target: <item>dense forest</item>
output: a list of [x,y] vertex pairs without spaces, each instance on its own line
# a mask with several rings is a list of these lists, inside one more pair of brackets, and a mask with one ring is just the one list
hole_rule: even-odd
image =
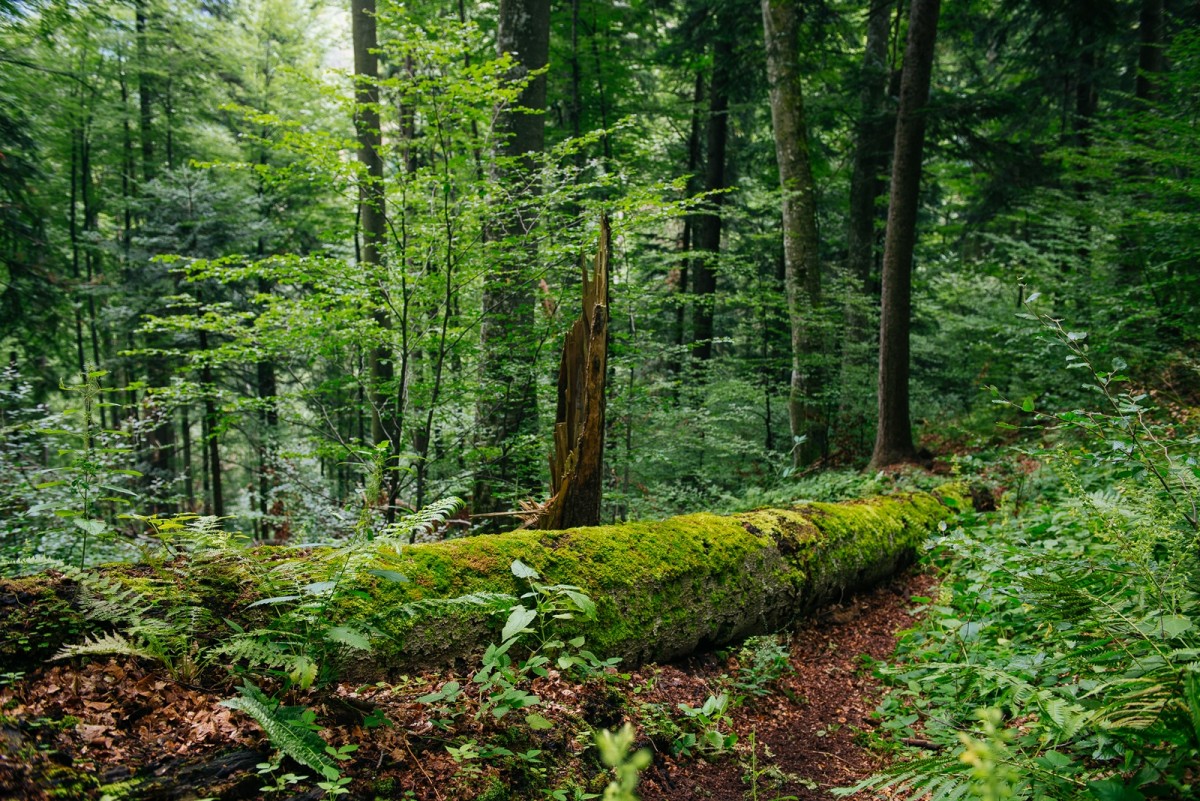
[[[1200,6],[1181,0],[457,0],[0,0],[0,475],[0,785],[25,798],[323,797],[631,799],[641,775],[646,798],[723,797],[825,798],[831,785],[939,798],[1183,798],[1200,791],[1199,457],[1200,362]],[[840,621],[841,603],[881,622],[857,669],[876,674],[877,712],[846,747],[876,755],[813,781],[769,760],[798,741],[769,739],[765,703],[787,722],[824,692],[798,679],[806,620]],[[142,703],[173,710],[178,761],[168,769],[130,743],[150,737],[118,714],[103,736],[84,714],[104,683],[142,688],[156,675],[173,687]],[[656,666],[690,656],[701,661],[662,686]],[[896,599],[846,600],[884,580]],[[105,773],[98,743],[131,767]],[[695,705],[663,688],[704,685]],[[927,572],[889,579],[920,553]],[[46,700],[72,681],[73,702]]]

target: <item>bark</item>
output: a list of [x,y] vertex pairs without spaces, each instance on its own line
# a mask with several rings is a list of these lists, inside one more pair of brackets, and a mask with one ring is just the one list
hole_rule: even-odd
[[815,320],[820,304],[821,284],[815,186],[812,173],[799,63],[799,16],[796,0],[762,0],[770,103],[782,197],[782,215],[786,292],[789,318],[792,364],[789,397],[789,419],[793,442],[800,442],[792,451],[795,466],[810,463],[824,455],[826,448],[826,423],[820,410],[819,394],[823,389],[820,372],[821,355]]
[[[727,516],[694,514],[653,522],[551,531],[523,531],[406,547],[385,562],[366,561],[363,570],[344,579],[347,600],[329,606],[330,620],[349,627],[375,626],[374,650],[343,668],[342,680],[364,681],[437,666],[462,657],[474,661],[485,644],[496,640],[505,616],[469,605],[436,602],[482,592],[521,595],[530,589],[509,570],[516,558],[539,571],[547,583],[575,584],[598,606],[595,620],[554,621],[557,635],[585,635],[588,648],[599,655],[623,657],[626,665],[679,658],[695,651],[723,647],[755,634],[779,630],[829,601],[870,586],[912,562],[926,537],[957,508],[969,505],[960,487],[945,486],[935,494],[915,493],[836,504],[817,503],[790,509],[767,509]],[[247,607],[248,599],[266,596],[283,558],[292,557],[298,583],[318,578],[303,569],[322,564],[321,553],[262,545],[239,559],[227,558],[195,566],[205,580],[176,584],[183,557],[171,563],[166,581],[147,581],[144,567],[107,567],[103,576],[118,588],[127,581],[145,595],[169,587],[177,603],[182,597],[211,611],[213,621],[229,620],[245,627],[260,625],[278,610]],[[102,624],[82,618],[77,587],[58,573],[0,582],[0,662],[15,670],[99,629]],[[409,577],[407,582],[380,581],[368,572],[381,566]],[[230,630],[221,622],[211,631],[195,631],[199,648]],[[353,590],[368,592],[373,598],[365,605]]]
[[[675,293],[678,297],[672,335],[676,349],[670,359],[669,368],[674,376],[681,376],[683,371],[683,356],[686,343],[686,321],[688,285],[695,227],[695,214],[684,218],[679,247],[682,256],[677,276],[673,276]],[[694,197],[702,190],[697,173],[701,163],[701,105],[704,99],[704,76],[702,71],[697,71],[693,92],[692,109],[687,150],[688,197]]]
[[[361,238],[360,263],[376,287],[374,318],[380,329],[381,340],[390,337],[391,321],[387,309],[387,289],[383,264],[383,250],[386,234],[386,215],[383,159],[381,155],[382,137],[379,106],[377,36],[374,0],[353,0],[351,8],[353,51],[355,79],[357,157],[365,172],[359,182],[359,213]],[[370,394],[372,442],[376,444],[386,443],[393,458],[399,451],[399,413],[392,398],[391,387],[394,382],[393,354],[386,341],[371,348],[368,357],[371,390]]]
[[[223,478],[218,435],[218,429],[220,420],[215,401],[216,388],[211,367],[206,356],[201,372],[204,414],[202,428],[204,440],[205,470],[208,480],[205,488],[207,492],[205,514],[223,517],[225,513],[223,490]],[[198,342],[200,350],[206,353],[209,349],[208,333],[202,325],[198,330]]]
[[154,172],[153,156],[152,107],[152,95],[147,34],[147,16],[145,0],[135,0],[135,23],[138,72],[139,128],[142,160],[142,176],[144,181],[151,180]]
[[916,459],[911,426],[909,401],[910,341],[912,263],[915,241],[926,117],[940,4],[940,0],[912,0],[894,144],[893,167],[883,265],[878,396],[878,422],[871,467],[878,468]]
[[855,146],[851,176],[847,240],[847,273],[857,279],[866,294],[878,294],[879,284],[876,274],[876,203],[885,186],[880,176],[886,168],[888,145],[894,122],[886,112],[885,93],[889,79],[887,57],[892,0],[872,0],[867,23],[867,35],[863,63],[860,73],[859,114],[855,134]]
[[1139,28],[1139,69],[1136,85],[1136,97],[1144,101],[1158,100],[1158,80],[1166,69],[1164,46],[1164,0],[1143,0],[1140,11]]
[[599,525],[603,489],[602,472],[604,451],[609,303],[608,278],[611,235],[607,218],[601,217],[598,251],[591,279],[585,270],[582,277],[583,310],[567,335],[560,364],[554,447],[550,460],[551,498],[538,522],[540,529],[557,529]]
[[693,355],[698,361],[705,362],[712,358],[713,347],[716,283],[715,262],[720,250],[722,227],[721,209],[724,201],[723,191],[726,187],[726,155],[728,132],[728,73],[733,54],[733,44],[723,37],[714,44],[709,110],[706,139],[705,191],[716,192],[707,202],[713,207],[709,212],[697,216],[693,231],[693,251],[699,254],[692,262],[695,302],[693,313]]
[[543,117],[547,93],[545,72],[528,80],[529,73],[546,67],[549,54],[550,0],[500,0],[496,48],[500,54],[512,54],[515,63],[510,80],[527,80],[515,107],[500,109],[496,120],[497,156],[492,175],[494,183],[510,196],[499,211],[489,234],[492,240],[501,243],[499,258],[485,276],[481,333],[481,381],[484,394],[477,410],[480,444],[498,453],[477,473],[474,497],[474,512],[495,512],[509,503],[504,495],[529,496],[537,490],[536,472],[511,452],[516,439],[537,429],[536,388],[532,371],[536,356],[533,326],[535,299],[533,276],[539,253],[531,233],[536,216],[533,201],[538,194],[534,156],[543,152],[545,140]]

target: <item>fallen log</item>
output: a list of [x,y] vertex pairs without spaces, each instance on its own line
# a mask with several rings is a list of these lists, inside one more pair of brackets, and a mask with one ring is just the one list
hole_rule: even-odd
[[[529,586],[509,569],[516,559],[534,568],[550,583],[577,585],[596,602],[596,619],[562,621],[564,636],[585,635],[590,649],[602,657],[619,656],[628,664],[672,660],[698,650],[732,644],[750,635],[778,630],[824,603],[875,584],[912,562],[924,539],[966,501],[959,487],[949,486],[932,493],[910,493],[842,503],[813,503],[789,509],[764,509],[731,515],[691,514],[658,521],[551,531],[517,531],[392,549],[386,544],[344,583],[323,613],[340,626],[372,631],[372,650],[349,652],[345,675],[356,679],[381,678],[474,656],[483,645],[497,640],[503,620],[495,611],[464,604],[420,603],[481,593],[523,594]],[[179,558],[156,566],[110,566],[100,571],[110,586],[129,589],[150,608],[160,599],[181,597],[211,613],[212,629],[191,634],[197,641],[228,636],[227,620],[249,629],[279,613],[254,602],[279,592],[278,569],[285,564],[294,585],[320,580],[318,553],[262,546],[237,557]],[[79,584],[63,574],[48,573],[0,582],[0,667],[12,671],[48,656],[65,643],[112,628],[82,614]]]

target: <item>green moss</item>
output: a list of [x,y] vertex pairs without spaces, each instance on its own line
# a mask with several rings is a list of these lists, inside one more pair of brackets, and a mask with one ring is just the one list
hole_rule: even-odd
[[[817,503],[790,509],[762,509],[730,516],[701,513],[660,521],[547,532],[523,531],[415,546],[380,554],[378,566],[404,574],[410,580],[397,583],[365,574],[347,579],[343,589],[363,589],[365,593],[342,592],[329,612],[336,624],[371,625],[383,634],[355,677],[359,678],[464,656],[497,636],[500,622],[480,608],[444,606],[414,619],[397,612],[405,603],[485,592],[519,595],[529,589],[508,570],[517,558],[538,570],[547,582],[579,585],[597,604],[597,620],[564,623],[564,635],[584,634],[595,653],[636,661],[673,658],[703,646],[715,646],[786,625],[791,618],[843,591],[881,579],[913,558],[922,540],[953,511],[946,504],[967,505],[961,488],[947,487],[937,495],[915,493],[836,504]],[[190,564],[179,559],[159,566],[111,568],[115,581],[151,599],[177,597],[249,626],[279,612],[276,608],[246,609],[247,604],[265,597],[293,592],[296,584],[330,578],[329,551],[265,548]],[[38,607],[38,619],[46,620],[44,609],[54,610],[53,620],[79,620],[58,588],[43,577],[20,589],[12,582],[0,583],[0,598],[26,593],[28,606]],[[79,636],[55,636],[51,643],[76,641]],[[279,564],[287,565],[288,580],[280,580]]]
[[73,592],[70,587],[38,575],[15,579],[0,579],[0,671],[4,672],[24,669],[39,663],[55,652],[63,643],[77,640],[87,628],[87,624],[66,598]]

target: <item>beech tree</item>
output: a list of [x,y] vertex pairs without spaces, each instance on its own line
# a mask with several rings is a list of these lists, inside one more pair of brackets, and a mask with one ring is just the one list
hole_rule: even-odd
[[809,153],[809,144],[798,50],[799,24],[796,0],[762,0],[771,114],[782,199],[783,243],[792,364],[788,409],[793,443],[793,462],[797,465],[809,463],[826,452],[826,424],[818,408],[817,396],[821,391],[820,370],[812,357],[818,348],[815,319],[821,300],[821,283],[815,189]]

